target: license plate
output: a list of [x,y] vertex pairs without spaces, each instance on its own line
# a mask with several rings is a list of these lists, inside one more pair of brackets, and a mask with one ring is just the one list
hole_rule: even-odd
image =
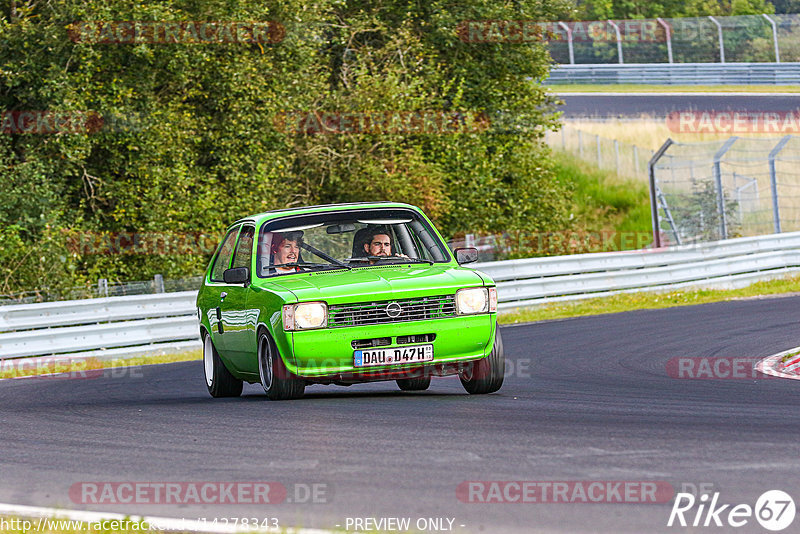
[[433,351],[433,345],[429,345],[410,346],[360,350],[354,351],[354,367],[362,367],[414,363],[430,361],[434,360]]

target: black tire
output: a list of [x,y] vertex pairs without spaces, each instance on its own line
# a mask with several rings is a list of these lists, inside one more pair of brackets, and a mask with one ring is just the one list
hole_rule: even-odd
[[503,384],[505,369],[505,363],[502,339],[500,334],[499,327],[496,326],[496,331],[493,349],[489,355],[479,360],[472,362],[460,375],[461,382],[466,391],[471,394],[488,394],[499,390]]
[[212,397],[218,398],[223,397],[237,397],[241,395],[243,387],[243,381],[234,377],[225,366],[218,353],[209,334],[205,333],[203,339],[203,349],[204,369],[205,379],[208,391]]
[[431,377],[429,374],[428,376],[413,378],[401,379],[395,380],[399,388],[404,391],[423,391],[429,388],[431,381]]
[[265,330],[260,330],[258,338],[258,359],[260,380],[267,396],[271,400],[289,400],[302,397],[304,393],[305,382],[289,371],[278,353],[274,343],[269,335]]

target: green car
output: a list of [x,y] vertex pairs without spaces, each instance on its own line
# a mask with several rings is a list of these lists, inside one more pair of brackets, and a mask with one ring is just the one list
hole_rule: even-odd
[[477,249],[456,249],[452,254],[421,209],[402,203],[374,202],[305,207],[273,211],[240,219],[230,227],[211,260],[197,299],[207,389],[213,397],[240,396],[244,381],[261,384],[270,400],[299,398],[308,384],[350,385],[363,382],[395,380],[402,391],[427,390],[433,376],[458,375],[467,393],[482,394],[498,391],[503,382],[505,368],[502,342],[496,320],[497,297],[495,283],[484,274],[460,265],[477,260]]

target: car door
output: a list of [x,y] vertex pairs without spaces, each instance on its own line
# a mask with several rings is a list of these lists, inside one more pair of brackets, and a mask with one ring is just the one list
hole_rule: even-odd
[[[254,352],[256,340],[255,329],[258,317],[258,309],[247,309],[247,296],[250,291],[250,282],[246,284],[226,284],[220,299],[221,316],[223,331],[224,344],[232,364],[240,371],[245,371],[251,367],[247,362]],[[245,267],[250,271],[255,231],[254,225],[245,223],[240,230],[232,260],[231,268]]]
[[225,347],[224,332],[221,313],[221,303],[227,295],[228,288],[223,279],[223,273],[230,267],[237,238],[241,226],[235,226],[228,231],[213,262],[203,294],[203,301],[200,307],[206,311],[212,340],[218,352],[227,357],[227,352]]

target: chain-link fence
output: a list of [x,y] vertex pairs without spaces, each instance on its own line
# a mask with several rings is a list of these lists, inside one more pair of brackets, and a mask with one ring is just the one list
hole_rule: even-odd
[[550,36],[548,47],[554,61],[561,64],[651,63],[800,62],[800,14],[782,15],[752,15],[721,17],[665,18],[634,20],[584,21],[543,23]]
[[200,288],[203,276],[199,276],[179,279],[166,280],[160,275],[155,275],[152,280],[117,283],[109,283],[107,279],[100,278],[96,286],[75,287],[62,291],[57,291],[45,289],[29,291],[6,295],[0,295],[0,305],[21,304],[105,297],[150,294],[195,290]]
[[658,224],[664,245],[694,243],[743,236],[751,236],[800,230],[800,136],[786,136],[779,138],[748,138],[732,137],[726,140],[700,143],[678,143],[667,141],[653,164],[651,180],[651,201],[657,206]]
[[579,129],[565,122],[559,131],[545,131],[545,141],[551,148],[569,153],[600,168],[612,171],[621,176],[643,180],[647,178],[648,164],[655,151],[636,145],[605,137]]

